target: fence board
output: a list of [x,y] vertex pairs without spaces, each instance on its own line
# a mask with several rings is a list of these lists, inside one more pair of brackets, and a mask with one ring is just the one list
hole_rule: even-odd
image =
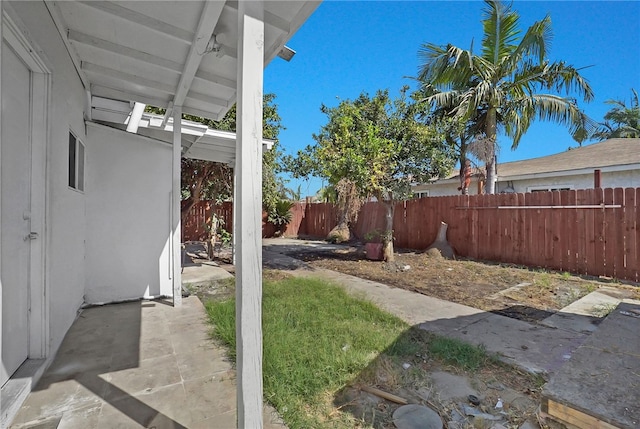
[[626,263],[625,278],[636,282],[640,282],[640,238],[639,234],[640,222],[640,209],[637,207],[640,199],[640,188],[636,189],[628,187],[625,191],[625,217],[626,221],[625,226],[626,247],[625,262]]
[[[539,225],[538,234],[541,241],[541,254],[540,267],[549,268],[553,257],[553,244],[550,226],[553,209],[547,208],[541,210],[541,215],[539,221]],[[553,206],[553,196],[551,192],[543,192],[541,195],[541,205],[546,206]]]
[[[596,258],[596,228],[595,221],[597,209],[590,209],[585,211],[585,221],[584,236],[585,252],[584,256],[585,272],[590,273],[594,272],[595,268],[594,262]],[[585,190],[585,196],[588,203],[591,203],[597,199],[596,189]]]
[[[586,225],[585,220],[586,212],[590,209],[582,209],[584,210],[577,209],[576,211],[577,243],[576,262],[577,272],[581,274],[587,274],[586,257]],[[579,205],[587,204],[585,190],[576,190],[576,203]]]
[[[449,224],[448,235],[449,242],[459,255],[478,259],[521,264],[595,275],[601,275],[634,281],[640,281],[640,188],[595,190],[559,191],[543,193],[433,197],[400,202],[395,206],[394,223],[395,246],[423,250],[434,241],[441,221]],[[297,203],[293,210],[293,218],[284,235],[324,238],[337,223],[337,211],[334,205]],[[199,240],[203,235],[205,221],[209,222],[213,214],[224,220],[226,230],[232,230],[233,219],[231,202],[216,206],[207,202],[202,202],[192,208],[183,224],[183,240]],[[385,212],[383,204],[366,203],[362,208],[354,230],[356,237],[362,239],[367,232],[384,229]],[[596,205],[602,204],[624,204],[620,209],[578,208],[546,208],[551,206]],[[266,237],[273,233],[273,227],[265,223],[263,233]],[[510,206],[510,209],[497,209],[498,206]]]
[[624,215],[624,244],[624,255],[623,259],[624,273],[622,278],[629,279],[636,279],[638,259],[636,252],[637,245],[636,238],[635,210],[636,208],[635,189],[631,188],[626,188],[624,191],[625,206],[623,211]]
[[[592,266],[593,272],[601,274],[604,272],[605,260],[605,230],[606,226],[605,221],[605,208],[597,210],[594,210],[594,262]],[[601,187],[594,190],[595,198],[593,201],[594,204],[599,205],[604,204],[604,191]]]
[[615,220],[615,232],[616,244],[614,248],[614,255],[613,259],[614,263],[614,278],[623,278],[625,274],[624,262],[625,256],[625,238],[624,240],[626,225],[626,220],[624,214],[624,206],[625,202],[624,197],[624,188],[615,188],[613,192],[614,194],[614,204],[623,206],[620,208],[612,208],[612,215]]
[[[567,247],[567,270],[574,273],[577,272],[577,257],[578,239],[577,216],[577,210],[576,208],[569,209],[561,209],[567,212],[565,236],[567,241],[566,249]],[[571,190],[569,191],[563,191],[564,194],[563,205],[570,206],[576,206],[576,190]]]
[[[608,277],[613,277],[615,273],[614,264],[616,240],[617,236],[613,228],[615,225],[614,213],[612,209],[605,209],[605,260],[604,275]],[[604,190],[604,202],[606,205],[610,205],[614,203],[613,189],[608,188]]]

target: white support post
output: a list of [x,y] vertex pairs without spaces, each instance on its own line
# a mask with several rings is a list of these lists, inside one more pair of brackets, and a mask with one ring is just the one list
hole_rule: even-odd
[[[3,37],[3,18],[4,14],[3,10],[4,4],[4,0],[0,0],[0,83],[2,79],[2,63]],[[0,281],[0,359],[3,355],[2,353],[3,333],[3,323],[2,306],[3,288],[1,278]],[[0,114],[0,175],[1,177],[2,163],[1,154],[3,145],[2,138],[2,119]],[[1,250],[2,248],[2,228],[0,228],[0,266],[1,268],[3,256]],[[2,192],[2,188],[0,183],[0,224],[1,226],[2,209],[1,211]],[[1,414],[0,416],[0,426],[4,423]],[[0,100],[2,100],[2,90],[0,84]],[[1,403],[1,398],[0,401],[0,410],[4,410]]]
[[172,163],[172,214],[171,218],[172,224],[171,244],[172,254],[171,261],[173,275],[172,279],[173,283],[173,304],[175,308],[182,305],[181,265],[181,256],[182,252],[181,247],[181,220],[180,211],[181,189],[181,126],[182,106],[174,106],[173,111],[173,140]]
[[262,393],[262,244],[261,221],[262,208],[262,118],[264,51],[264,5],[262,1],[250,1],[240,0],[238,7],[237,125],[236,167],[237,187],[236,244],[236,307],[237,397],[238,429],[262,429]]

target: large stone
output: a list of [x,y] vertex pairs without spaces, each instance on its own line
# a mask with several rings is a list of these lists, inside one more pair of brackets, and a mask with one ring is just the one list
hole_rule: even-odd
[[398,429],[443,429],[443,424],[439,415],[433,410],[425,406],[414,404],[410,404],[399,407],[393,414],[393,422]]

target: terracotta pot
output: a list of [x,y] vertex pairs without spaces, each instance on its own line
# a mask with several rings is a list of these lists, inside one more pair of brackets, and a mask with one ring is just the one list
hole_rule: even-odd
[[365,243],[365,248],[366,258],[372,260],[383,260],[383,243]]

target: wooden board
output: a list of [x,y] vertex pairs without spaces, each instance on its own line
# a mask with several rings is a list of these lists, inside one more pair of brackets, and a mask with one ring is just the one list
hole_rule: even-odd
[[553,419],[565,424],[570,424],[582,429],[622,429],[617,426],[612,425],[596,418],[581,411],[556,402],[552,400],[548,400],[545,409],[547,414]]
[[542,410],[555,418],[583,429],[600,428],[637,429],[640,425],[640,345],[638,337],[640,330],[640,318],[631,316],[640,310],[640,305],[623,302],[612,312],[573,354],[563,367],[553,374],[543,390]]

